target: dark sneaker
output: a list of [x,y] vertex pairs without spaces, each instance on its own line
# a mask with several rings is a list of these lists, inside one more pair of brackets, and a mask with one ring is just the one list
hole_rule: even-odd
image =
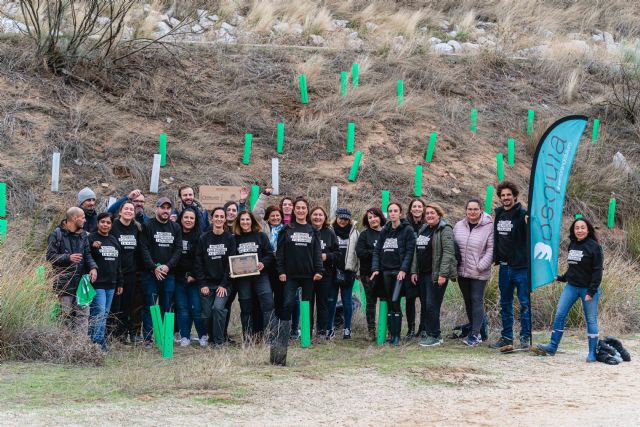
[[409,329],[405,337],[407,339],[412,339],[416,337],[415,331],[413,329]]
[[153,348],[153,344],[152,341],[146,340],[144,342],[144,348],[145,350],[149,350]]
[[513,345],[513,339],[507,338],[502,336],[499,340],[491,344],[490,345],[491,348],[498,349],[505,347],[509,345]]
[[327,330],[325,337],[326,340],[330,340],[334,338],[335,336],[334,330],[332,328],[331,330]]
[[300,330],[296,330],[298,331],[291,331],[290,338],[290,340],[294,340],[294,341],[299,339],[300,337]]
[[426,337],[422,339],[419,343],[420,346],[425,347],[432,347],[442,345],[443,341],[442,337],[438,337],[426,336]]
[[351,339],[351,332],[349,328],[345,328],[343,332],[343,339]]
[[524,350],[529,350],[530,348],[531,337],[527,336],[523,336],[525,337],[520,337],[520,348]]
[[425,332],[424,330],[420,332],[420,337],[421,339],[425,339],[428,335],[427,336],[426,330]]
[[479,335],[476,335],[470,334],[461,341],[466,345],[471,347],[475,347],[482,343],[482,341]]

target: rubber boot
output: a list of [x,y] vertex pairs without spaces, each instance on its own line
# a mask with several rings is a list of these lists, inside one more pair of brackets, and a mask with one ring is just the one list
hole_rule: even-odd
[[596,362],[597,361],[596,356],[596,351],[598,344],[598,338],[597,336],[595,337],[588,337],[588,342],[589,352],[586,361],[590,363],[592,362]]
[[272,341],[270,351],[270,363],[274,365],[286,366],[286,360],[291,327],[291,320],[287,321],[279,321],[276,334]]
[[546,356],[546,355],[553,356],[556,354],[558,346],[563,335],[563,331],[558,331],[554,330],[551,335],[550,343],[546,344],[538,344],[534,349],[535,354]]
[[392,320],[393,322],[392,312],[389,312],[387,316],[387,337],[388,335],[387,343],[391,344],[393,339],[393,335],[392,330],[393,332]]
[[391,344],[398,347],[401,343],[401,337],[400,339],[402,320],[402,313],[392,313],[392,333]]

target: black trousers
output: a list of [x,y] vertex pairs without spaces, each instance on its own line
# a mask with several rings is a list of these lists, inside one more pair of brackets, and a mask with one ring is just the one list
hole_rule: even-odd
[[406,317],[408,329],[415,331],[416,311],[416,301],[420,299],[420,323],[418,331],[422,331],[424,328],[423,317],[423,313],[425,313],[425,307],[423,298],[421,298],[422,292],[419,281],[416,285],[407,280],[405,289],[406,307]]
[[119,295],[114,294],[109,316],[108,329],[115,337],[125,337],[129,330],[130,322],[133,307],[136,288],[142,286],[138,283],[136,271],[123,274],[123,293]]
[[484,292],[487,281],[483,280],[469,278],[459,277],[458,281],[464,300],[467,316],[472,326],[471,333],[479,336],[484,317]]
[[298,288],[302,288],[301,301],[309,301],[313,298],[314,286],[314,282],[312,277],[307,278],[288,278],[283,287],[283,293],[282,306],[280,310],[281,315],[280,319],[286,321],[291,319],[295,302],[296,293]]
[[397,278],[398,271],[384,271],[382,275],[385,293],[385,298],[389,305],[389,313],[401,313],[400,294],[401,296],[405,287],[406,277],[402,284],[402,288],[400,289],[400,293],[397,299],[393,301],[393,295]]
[[376,332],[376,308],[379,291],[378,286],[380,286],[380,279],[378,275],[373,281],[369,280],[370,274],[369,272],[366,276],[361,274],[361,284],[364,288],[366,300],[366,316],[367,328],[369,332]]
[[431,273],[418,274],[418,283],[420,286],[422,306],[421,317],[421,324],[423,324],[427,335],[437,338],[441,336],[440,321],[440,317],[441,307],[445,294],[448,283],[447,280],[441,287],[437,282],[433,282]]
[[327,328],[329,316],[329,305],[328,301],[329,297],[329,293],[334,281],[334,274],[331,272],[325,271],[325,273],[320,281],[314,282],[313,287],[313,295],[310,301],[310,311],[311,315],[310,322],[312,329],[314,324],[314,305],[318,315],[315,317],[316,323],[316,331],[323,331]]

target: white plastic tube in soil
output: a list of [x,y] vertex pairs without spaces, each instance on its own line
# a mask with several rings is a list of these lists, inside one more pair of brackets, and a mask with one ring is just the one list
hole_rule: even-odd
[[58,192],[59,190],[60,163],[60,152],[54,152],[52,160],[52,169],[51,192]]
[[154,157],[151,177],[150,188],[149,192],[156,194],[158,193],[159,182],[161,162],[161,154],[154,154]]
[[271,182],[272,186],[272,194],[275,195],[279,195],[279,159],[277,158],[272,158],[272,178]]

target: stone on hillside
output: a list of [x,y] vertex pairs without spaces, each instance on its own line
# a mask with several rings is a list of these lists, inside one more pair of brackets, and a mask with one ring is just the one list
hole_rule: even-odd
[[289,24],[286,22],[278,22],[273,25],[272,29],[277,33],[285,34],[289,32]]
[[199,21],[199,25],[205,30],[211,28],[213,25],[214,27],[214,22],[213,22],[206,18],[201,18]]
[[218,15],[210,15],[206,17],[208,18],[207,19],[213,22],[217,22],[219,19]]
[[20,6],[15,2],[8,2],[1,9],[3,13],[6,17],[12,18],[16,16],[20,10]]
[[150,4],[146,4],[146,2],[143,6],[143,11],[144,13],[148,13],[151,12],[152,8]]
[[347,44],[350,49],[358,50],[362,48],[363,44],[364,43],[362,39],[358,38],[354,39],[349,39]]
[[443,42],[442,41],[442,40],[436,37],[431,37],[430,39],[430,43],[433,45],[435,45]]
[[200,34],[204,32],[204,28],[198,24],[193,24],[191,28],[191,30],[193,33]]
[[440,29],[444,31],[448,31],[450,26],[450,25],[449,21],[445,20],[441,20],[439,25]]
[[290,26],[290,32],[295,35],[297,35],[299,36],[303,34],[304,30],[304,28],[299,24],[295,23]]
[[474,52],[480,50],[481,46],[480,45],[475,43],[466,42],[461,45],[463,51],[470,52]]
[[313,45],[320,46],[324,45],[325,41],[325,40],[322,36],[318,35],[312,35],[309,37],[310,41]]
[[604,37],[603,34],[596,34],[592,35],[592,40],[596,42],[602,42],[604,41]]
[[614,166],[615,167],[624,171],[628,173],[632,172],[632,168],[631,167],[624,156],[621,152],[616,152],[616,153],[613,157],[612,161]]
[[216,36],[217,34],[218,40],[219,41],[228,44],[235,44],[236,42],[236,37],[225,30],[221,28],[217,31]]
[[169,25],[173,28],[174,28],[180,25],[181,21],[173,17],[169,18]]
[[208,11],[203,9],[197,9],[196,14],[196,15],[199,20],[207,17],[208,15]]
[[160,37],[165,35],[169,33],[172,29],[167,23],[163,21],[159,21],[156,25],[156,34],[155,32],[156,37]]
[[449,54],[454,52],[454,48],[450,45],[446,43],[439,43],[431,47],[435,50],[433,51],[439,54]]
[[111,20],[110,18],[102,16],[96,18],[96,22],[100,25],[102,26],[106,26],[110,24]]
[[354,40],[358,38],[359,36],[358,32],[356,31],[352,31],[351,33],[350,31],[349,37],[350,39],[354,39]]
[[604,40],[607,45],[612,44],[612,45],[615,44],[614,38],[613,37],[611,33],[607,32],[603,32],[603,36]]
[[226,22],[222,22],[221,27],[221,29],[230,34],[234,34],[236,29],[236,27]]
[[458,42],[454,40],[450,40],[450,41],[446,43],[453,48],[455,52],[459,52],[462,51],[462,45]]
[[405,37],[400,35],[393,38],[393,43],[396,47],[400,47],[404,45],[405,43]]
[[27,30],[26,25],[20,22],[15,21],[11,19],[0,16],[0,32],[7,33],[11,33],[15,34],[23,32]]
[[455,31],[451,31],[447,33],[448,36],[452,38],[458,37],[457,36],[458,32],[454,30]]
[[425,33],[429,32],[428,31],[428,27],[424,26],[419,28],[420,32]]
[[376,30],[378,27],[378,25],[372,22],[367,22],[365,25],[368,31],[372,32]]
[[349,21],[347,20],[333,20],[333,24],[335,28],[346,28]]

